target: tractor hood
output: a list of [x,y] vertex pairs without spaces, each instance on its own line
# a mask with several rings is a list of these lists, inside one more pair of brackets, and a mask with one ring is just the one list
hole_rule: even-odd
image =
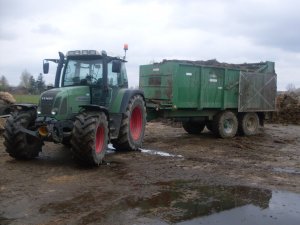
[[51,117],[59,120],[66,119],[71,119],[74,115],[78,113],[80,105],[90,104],[90,90],[88,86],[75,86],[71,87],[67,87],[59,88],[52,89],[42,93],[41,96],[38,107],[38,117]]

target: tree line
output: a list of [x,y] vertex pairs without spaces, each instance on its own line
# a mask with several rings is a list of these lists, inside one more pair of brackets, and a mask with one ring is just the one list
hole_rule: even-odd
[[7,78],[3,75],[0,78],[0,91],[7,91],[12,92],[19,91],[24,92],[27,94],[32,94],[34,95],[39,94],[45,91],[47,87],[46,86],[44,78],[42,73],[39,74],[36,78],[26,70],[25,70],[21,73],[20,78],[20,82],[18,86],[17,87],[13,87],[9,85]]

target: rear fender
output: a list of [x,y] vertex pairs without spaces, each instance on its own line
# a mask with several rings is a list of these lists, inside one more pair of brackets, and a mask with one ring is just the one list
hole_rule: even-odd
[[115,113],[125,113],[126,111],[126,109],[130,100],[133,96],[138,95],[142,96],[144,100],[144,93],[142,90],[134,89],[121,89],[115,99],[110,108],[110,112]]

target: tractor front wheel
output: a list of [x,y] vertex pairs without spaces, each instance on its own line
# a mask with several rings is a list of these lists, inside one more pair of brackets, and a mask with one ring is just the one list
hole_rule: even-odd
[[97,165],[101,164],[106,152],[108,141],[108,125],[107,118],[104,112],[92,111],[85,111],[78,115],[75,120],[74,127],[72,133],[71,144],[73,153],[76,160],[80,163],[87,165]]
[[113,146],[117,151],[136,150],[141,147],[144,135],[146,120],[146,111],[145,104],[143,98],[139,95],[134,95],[130,100],[122,119],[121,125],[119,133],[118,138],[112,141]]
[[23,127],[30,130],[34,130],[35,121],[36,117],[36,111],[33,109],[31,110],[15,112],[7,119],[5,127],[4,138],[4,144],[6,148],[6,152],[8,152],[11,157],[18,159],[32,159],[37,157],[42,148],[42,141],[35,137],[21,131],[21,127]]

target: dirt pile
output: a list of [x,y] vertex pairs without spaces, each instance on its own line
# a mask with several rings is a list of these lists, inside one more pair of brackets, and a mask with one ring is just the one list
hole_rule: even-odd
[[0,119],[0,135],[4,132],[4,128],[6,120],[7,119],[1,118]]
[[272,117],[271,122],[280,123],[296,124],[300,125],[300,94],[297,94],[293,92],[289,92],[291,93],[284,93],[277,96],[276,103],[277,111],[272,114]]
[[16,101],[12,95],[10,93],[6,92],[0,92],[0,105],[1,103],[4,104],[14,104]]
[[0,116],[2,115],[6,115],[10,113],[10,105],[15,103],[16,101],[12,95],[10,93],[6,92],[0,92]]
[[[0,92],[0,116],[2,115],[6,115],[10,113],[10,105],[15,103],[16,101],[12,95],[10,93],[6,92]],[[0,136],[3,133],[6,120],[5,118],[0,118]]]

